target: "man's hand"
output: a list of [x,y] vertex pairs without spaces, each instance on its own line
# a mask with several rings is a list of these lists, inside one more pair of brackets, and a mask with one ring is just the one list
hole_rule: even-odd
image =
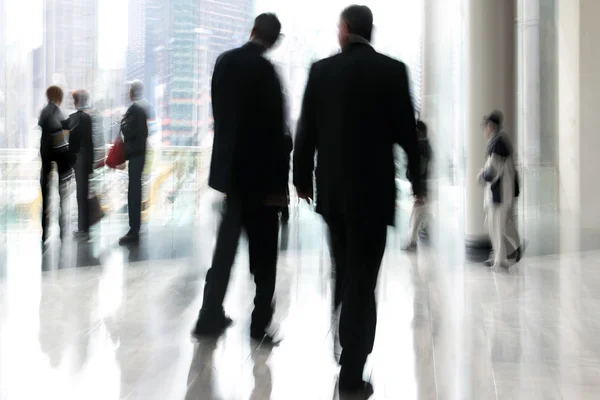
[[426,198],[422,196],[415,196],[414,204],[418,206],[420,206],[425,205],[426,201]]
[[296,188],[297,194],[299,198],[304,200],[308,203],[310,204],[310,200],[314,199],[314,194],[312,186],[311,188],[307,189]]

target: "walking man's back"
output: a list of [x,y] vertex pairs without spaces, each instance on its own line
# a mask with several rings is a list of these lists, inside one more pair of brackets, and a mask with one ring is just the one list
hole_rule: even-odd
[[387,226],[394,223],[396,202],[395,169],[393,146],[396,142],[405,148],[408,158],[415,194],[420,196],[419,159],[414,112],[409,90],[408,75],[404,64],[376,52],[370,45],[373,16],[366,6],[349,6],[341,15],[339,38],[342,53],[315,63],[310,72],[296,138],[294,157],[294,183],[301,198],[312,197],[312,182],[315,150],[317,154],[317,210],[324,218],[329,227],[332,258],[335,269],[334,307],[342,306],[340,320],[340,339],[343,349],[340,361],[342,366],[339,383],[341,391],[363,390],[362,374],[365,362],[373,347],[376,323],[375,286],[386,243]]
[[285,200],[289,169],[284,148],[284,121],[283,98],[281,86],[273,65],[262,55],[278,41],[281,25],[274,14],[261,14],[256,18],[250,41],[246,45],[223,54],[216,63],[212,84],[213,112],[215,127],[209,186],[227,195],[226,207],[219,230],[211,268],[207,274],[202,309],[194,331],[195,335],[217,335],[231,323],[223,308],[223,303],[242,228],[247,232],[250,260],[250,268],[256,284],[255,308],[252,314],[250,337],[262,340],[271,321],[273,311],[272,302],[275,285],[278,232],[279,228],[278,213]]

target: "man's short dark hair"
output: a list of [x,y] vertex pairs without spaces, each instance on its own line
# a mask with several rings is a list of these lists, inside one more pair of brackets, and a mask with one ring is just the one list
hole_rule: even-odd
[[272,46],[276,43],[280,36],[281,28],[281,24],[277,16],[273,13],[264,13],[259,15],[255,18],[253,30],[255,38],[264,42],[268,45]]
[[350,33],[356,35],[360,36],[369,41],[371,41],[373,28],[373,15],[369,7],[362,5],[352,5],[343,10],[341,16],[342,20],[347,24]]

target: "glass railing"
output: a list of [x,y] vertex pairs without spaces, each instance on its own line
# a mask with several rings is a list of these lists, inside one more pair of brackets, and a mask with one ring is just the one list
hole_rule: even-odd
[[[152,215],[152,219],[173,216],[175,207],[182,216],[192,219],[198,211],[199,193],[206,189],[211,151],[210,147],[190,147],[163,146],[148,150],[143,186],[143,218],[148,220]],[[1,149],[0,154],[0,225],[26,227],[30,224],[38,225],[41,212],[41,193],[39,183],[40,166],[39,151],[30,149]],[[104,167],[93,172],[90,183],[91,192],[99,197],[103,208],[108,215],[118,216],[126,213],[128,177],[127,169],[112,169]],[[70,210],[76,214],[75,193],[75,181],[72,180],[69,192]],[[52,178],[51,185],[56,187],[57,175]]]
[[[201,194],[208,188],[207,184],[211,153],[211,147],[161,146],[148,151],[143,187],[143,216],[145,220],[160,221],[178,220],[182,222],[193,222],[201,212]],[[30,224],[38,225],[41,211],[41,197],[39,185],[40,162],[37,149],[0,149],[0,225],[9,226],[26,226]],[[522,189],[522,195],[517,205],[518,211],[534,208],[555,212],[558,208],[557,168],[551,165],[537,165],[535,166],[519,166]],[[91,190],[98,195],[107,215],[124,217],[126,212],[128,179],[127,170],[111,169],[105,167],[95,171],[91,178]],[[449,170],[446,176],[440,176],[430,181],[431,196],[435,197],[437,193],[455,193],[457,202],[462,202],[461,180],[451,179]],[[398,172],[397,185],[399,193],[398,199],[400,203],[412,204],[410,184],[406,181],[404,169]],[[76,215],[75,185],[73,179],[71,191],[71,210]],[[291,190],[292,202],[296,201]]]

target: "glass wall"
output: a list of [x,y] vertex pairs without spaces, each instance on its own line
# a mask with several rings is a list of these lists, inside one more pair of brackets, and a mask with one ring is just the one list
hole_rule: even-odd
[[[93,107],[101,114],[103,134],[108,145],[118,136],[119,122],[128,105],[128,82],[138,78],[145,83],[147,99],[155,106],[157,118],[151,126],[152,161],[149,165],[146,198],[149,210],[156,205],[154,195],[165,201],[175,198],[182,188],[204,185],[212,139],[210,82],[216,58],[223,52],[244,43],[248,38],[254,16],[261,12],[276,12],[281,19],[285,36],[279,47],[269,55],[280,71],[290,110],[290,126],[294,127],[298,117],[308,70],[312,62],[338,52],[337,29],[340,11],[349,3],[339,0],[324,1],[234,0],[1,0],[0,5],[0,137],[1,187],[0,200],[17,220],[27,219],[35,222],[40,200],[38,183],[39,163],[37,153],[40,135],[36,119],[45,102],[45,88],[52,84],[60,86],[66,93],[62,108],[65,116],[74,111],[70,91],[83,88],[91,92]],[[421,108],[422,32],[422,1],[405,0],[371,2],[376,24],[374,44],[377,49],[407,63],[410,69],[416,108]],[[118,179],[119,173],[106,170],[98,179]]]

